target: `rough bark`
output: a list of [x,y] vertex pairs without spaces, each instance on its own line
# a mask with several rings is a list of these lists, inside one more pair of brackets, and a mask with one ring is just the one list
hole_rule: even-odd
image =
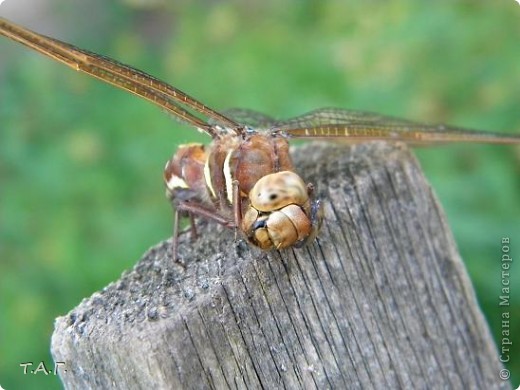
[[124,273],[121,278],[82,302],[66,316],[58,318],[52,342],[54,360],[66,363],[60,374],[65,387],[70,389],[89,388],[161,389],[184,388],[337,388],[510,388],[510,384],[499,379],[500,364],[495,346],[440,206],[415,159],[405,147],[376,143],[345,147],[310,144],[295,152],[295,160],[303,177],[315,184],[325,208],[325,221],[317,242],[305,248],[263,252],[234,239],[234,233],[210,223],[201,225],[202,238],[191,244],[186,234],[182,236],[179,250],[187,269],[171,264],[168,240],[148,250],[132,270]]

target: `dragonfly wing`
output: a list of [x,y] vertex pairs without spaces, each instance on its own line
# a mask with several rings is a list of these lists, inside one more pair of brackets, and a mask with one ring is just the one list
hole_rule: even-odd
[[429,144],[455,142],[506,143],[520,143],[520,135],[478,131],[453,126],[437,125],[431,125],[369,112],[328,108],[324,108],[290,119],[275,123],[272,131],[284,134],[289,137],[298,138],[339,138],[354,142],[375,140],[394,141],[401,141],[416,144]]
[[0,18],[0,34],[31,48],[76,70],[81,71],[117,87],[137,95],[151,102],[169,112],[181,121],[200,129],[215,138],[219,135],[212,125],[191,113],[185,108],[188,108],[201,113],[215,122],[233,130],[238,129],[239,125],[235,122],[174,87],[144,72],[110,58],[82,49],[61,41],[34,32],[4,19]]
[[[233,108],[222,111],[222,114],[240,124],[249,126],[254,129],[265,129],[273,127],[277,122],[277,120],[267,115],[254,110],[241,108]],[[213,120],[210,120],[209,123],[213,123]]]

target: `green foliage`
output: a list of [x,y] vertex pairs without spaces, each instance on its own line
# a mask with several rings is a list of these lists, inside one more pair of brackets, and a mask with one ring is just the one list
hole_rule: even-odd
[[[276,1],[222,2],[181,1],[166,5],[153,2],[145,9],[142,3],[63,2],[54,0],[53,10],[16,13],[7,2],[0,7],[0,14],[36,30],[133,65],[159,77],[217,109],[236,107],[252,108],[282,118],[325,106],[368,110],[431,122],[443,122],[484,129],[514,131],[520,129],[518,48],[520,8],[516,2],[430,2]],[[202,141],[206,138],[174,122],[151,105],[63,67],[4,39],[0,41],[0,384],[5,388],[59,388],[58,380],[51,375],[24,375],[19,363],[44,361],[53,367],[48,348],[54,317],[68,313],[80,300],[114,280],[134,263],[146,249],[171,234],[171,209],[163,195],[162,168],[178,143]],[[477,291],[478,297],[499,345],[501,318],[499,305],[501,238],[510,237],[513,257],[520,253],[520,194],[519,149],[514,147],[459,145],[418,151],[423,167],[441,201]],[[520,345],[520,272],[513,262],[511,281],[513,351]],[[520,381],[520,359],[507,365],[514,372],[513,383]]]

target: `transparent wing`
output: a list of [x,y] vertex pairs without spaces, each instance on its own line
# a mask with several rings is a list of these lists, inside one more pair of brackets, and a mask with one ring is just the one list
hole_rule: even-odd
[[180,120],[201,130],[206,132],[213,137],[218,137],[218,132],[214,127],[185,109],[181,105],[203,114],[214,122],[232,130],[240,131],[240,126],[234,121],[206,106],[202,103],[174,87],[146,73],[127,65],[121,63],[110,58],[81,49],[69,44],[34,32],[1,18],[0,19],[0,34],[31,48],[76,70],[81,71],[117,87],[137,95],[149,101],[171,113]]
[[267,115],[254,110],[247,109],[241,108],[234,108],[221,111],[225,116],[232,119],[238,123],[248,126],[255,129],[267,129],[272,127],[279,122],[275,119]]
[[330,108],[322,108],[291,119],[274,122],[273,131],[294,138],[341,138],[352,141],[378,140],[402,141],[417,144],[426,144],[456,142],[505,143],[520,143],[520,135],[512,134],[505,134],[472,130],[452,126],[438,125],[430,125],[374,113]]

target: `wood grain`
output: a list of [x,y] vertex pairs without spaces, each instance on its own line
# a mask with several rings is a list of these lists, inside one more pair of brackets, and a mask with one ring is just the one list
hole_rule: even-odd
[[499,379],[500,364],[495,346],[442,211],[416,160],[404,146],[373,143],[349,147],[309,143],[295,152],[295,161],[302,176],[315,184],[325,206],[325,223],[317,241],[309,247],[266,253],[234,240],[234,232],[209,224],[200,225],[201,238],[192,244],[184,234],[178,251],[187,264],[186,270],[170,262],[168,240],[148,250],[132,270],[124,273],[120,279],[81,303],[67,315],[57,319],[51,347],[54,360],[66,363],[61,378],[66,388],[124,388],[128,389],[217,388],[317,388],[321,389],[370,388],[510,388],[510,384]]

